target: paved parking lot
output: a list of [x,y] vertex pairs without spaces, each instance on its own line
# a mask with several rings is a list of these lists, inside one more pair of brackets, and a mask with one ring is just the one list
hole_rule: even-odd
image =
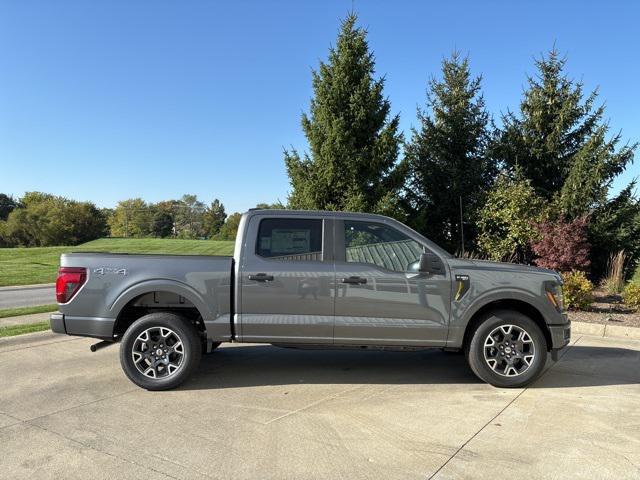
[[299,479],[342,478],[346,479],[511,478],[640,478],[640,342],[577,336],[566,355],[529,389],[495,389],[476,380],[461,356],[436,350],[411,353],[344,351],[301,351],[254,345],[227,345],[205,358],[197,375],[178,391],[148,393],[127,382],[119,367],[117,346],[90,353],[91,340],[45,334],[32,336],[29,344],[0,339],[0,478],[212,478]]

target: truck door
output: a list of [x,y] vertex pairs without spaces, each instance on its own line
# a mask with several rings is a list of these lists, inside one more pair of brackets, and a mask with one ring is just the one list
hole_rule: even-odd
[[253,342],[333,343],[333,332],[334,297],[332,289],[335,275],[331,244],[333,236],[333,221],[318,215],[270,216],[266,213],[251,216],[248,224],[240,269],[240,309],[239,322],[242,341]]
[[450,293],[451,287],[448,271],[436,276],[417,272],[420,255],[426,247],[405,232],[391,224],[375,221],[354,221],[346,219],[335,221],[336,297],[334,343],[438,346],[446,344],[450,306]]

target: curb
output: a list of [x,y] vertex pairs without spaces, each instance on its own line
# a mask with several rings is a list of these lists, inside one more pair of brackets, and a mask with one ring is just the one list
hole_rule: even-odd
[[49,311],[51,312],[46,312],[27,314],[8,317],[0,318],[0,327],[6,327],[20,325],[26,325],[39,323],[45,321],[49,321],[51,314],[56,312],[56,310]]
[[627,339],[640,340],[640,328],[616,325],[581,322],[573,321],[571,324],[572,334],[579,334],[603,337],[608,338],[622,338]]
[[46,287],[55,287],[55,283],[47,283],[45,284],[40,284],[22,285],[8,286],[0,287],[0,292],[4,291],[8,291],[20,289],[28,290],[29,289],[36,289]]
[[63,343],[82,340],[85,337],[72,336],[55,333],[49,330],[50,331],[45,331],[19,335],[11,337],[0,338],[0,354],[18,350],[59,343]]
[[29,333],[8,337],[0,338],[0,353],[4,347],[19,345],[29,343],[47,341],[56,340],[57,338],[64,339],[64,335],[57,334],[49,330],[45,331]]

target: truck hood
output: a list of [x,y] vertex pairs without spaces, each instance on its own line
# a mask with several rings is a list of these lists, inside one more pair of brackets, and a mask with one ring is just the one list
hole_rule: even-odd
[[519,273],[530,274],[547,275],[557,279],[559,278],[559,274],[553,270],[527,265],[517,264],[502,262],[498,262],[483,260],[476,260],[456,258],[447,259],[451,268],[455,270],[459,269],[476,270],[495,271]]

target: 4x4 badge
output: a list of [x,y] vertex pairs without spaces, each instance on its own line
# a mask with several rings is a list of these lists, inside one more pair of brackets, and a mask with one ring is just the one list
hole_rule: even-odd
[[110,274],[114,274],[126,276],[127,272],[126,268],[101,267],[93,270],[94,273],[99,275]]

